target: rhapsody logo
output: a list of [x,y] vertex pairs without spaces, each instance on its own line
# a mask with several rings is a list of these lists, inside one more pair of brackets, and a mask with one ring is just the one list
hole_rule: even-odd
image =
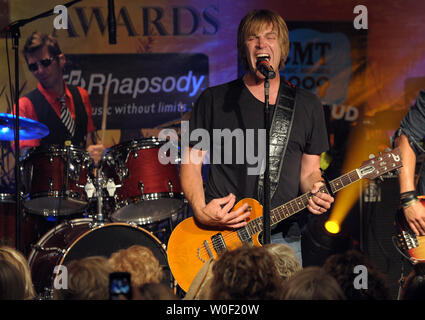
[[[264,173],[265,168],[264,163],[265,163],[266,129],[258,129],[257,140],[256,144],[255,129],[246,129],[245,132],[241,129],[236,129],[232,131],[229,129],[213,129],[213,133],[212,138],[206,129],[199,128],[194,130],[189,134],[189,121],[181,121],[181,150],[186,151],[191,142],[198,142],[192,147],[197,150],[209,151],[212,143],[213,149],[213,155],[211,159],[213,164],[247,164],[247,175],[259,175]],[[178,133],[173,129],[166,128],[160,131],[158,139],[167,142],[160,147],[160,152],[158,152],[158,159],[161,164],[175,163],[175,159],[179,159],[179,146]],[[187,154],[188,158],[182,157],[182,164],[192,163],[197,164],[201,164],[203,159],[198,152],[194,152]],[[259,146],[257,151],[255,145]]]
[[140,95],[152,93],[158,93],[162,92],[167,93],[175,92],[186,93],[191,97],[196,95],[205,79],[205,75],[196,76],[192,70],[189,70],[187,74],[179,77],[175,77],[171,76],[163,77],[156,76],[152,77],[136,77],[138,78],[126,77],[122,78],[116,77],[111,73],[106,74],[100,73],[92,73],[87,82],[83,79],[81,70],[71,70],[69,74],[64,75],[64,79],[68,84],[79,85],[87,90],[89,94],[96,93],[102,96],[106,87],[111,87],[110,92],[114,94],[130,95],[134,100]]

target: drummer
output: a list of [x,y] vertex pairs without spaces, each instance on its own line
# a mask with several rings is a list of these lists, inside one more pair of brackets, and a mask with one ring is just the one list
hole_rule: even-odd
[[67,85],[63,79],[63,69],[66,62],[65,55],[61,52],[57,40],[52,36],[34,31],[26,41],[23,52],[28,68],[38,81],[37,87],[19,100],[20,116],[38,121],[47,126],[50,134],[41,139],[20,141],[20,150],[32,147],[56,145],[64,146],[69,140],[73,146],[85,148],[96,163],[101,159],[105,148],[101,142],[96,144],[95,129],[92,117],[92,108],[87,90],[80,87]]

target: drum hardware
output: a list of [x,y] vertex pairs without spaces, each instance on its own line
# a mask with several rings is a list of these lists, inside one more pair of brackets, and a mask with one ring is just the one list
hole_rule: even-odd
[[170,179],[168,180],[169,192],[169,196],[172,198],[174,196],[173,187],[172,181]]
[[122,186],[123,185],[116,185],[113,180],[109,178],[107,181],[106,185],[106,189],[108,193],[109,197],[114,197],[115,195],[116,188],[118,188]]
[[92,181],[91,177],[90,176],[87,180],[86,184],[84,186],[80,185],[77,186],[82,187],[83,187],[85,192],[86,192],[87,197],[90,199],[94,196],[94,194],[96,191],[96,189]]
[[128,222],[128,225],[134,228],[138,228],[138,225],[134,222],[130,221],[132,222]]
[[64,255],[66,252],[66,250],[56,247],[52,247],[44,248],[43,246],[36,244],[31,244],[31,248],[38,251],[45,252],[53,251],[57,253],[57,254]]
[[49,193],[53,194],[54,190],[53,192],[53,187],[54,181],[52,177],[50,177],[49,180]]
[[[106,188],[107,195],[110,197],[114,197],[117,188],[122,186],[114,183],[113,179],[109,178],[107,180],[102,170],[102,168],[100,164],[97,169],[97,176],[93,179],[94,185],[91,178],[90,182],[93,187],[92,191],[93,196],[97,198],[97,211],[94,217],[94,226],[100,226],[104,225],[105,218],[103,213],[103,209],[104,191]],[[89,189],[92,187],[90,186],[87,188]]]

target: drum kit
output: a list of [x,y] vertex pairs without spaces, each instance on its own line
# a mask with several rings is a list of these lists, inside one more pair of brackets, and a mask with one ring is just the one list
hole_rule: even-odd
[[[50,298],[53,290],[54,278],[54,269],[72,260],[95,255],[109,256],[114,252],[135,244],[147,246],[158,259],[166,275],[164,282],[174,288],[174,281],[168,266],[165,245],[172,230],[179,220],[187,214],[187,205],[179,180],[179,158],[171,163],[163,164],[158,158],[161,153],[161,146],[166,142],[153,138],[138,139],[116,145],[106,150],[100,162],[96,165],[85,150],[75,146],[62,146],[36,147],[27,150],[21,157],[19,170],[22,183],[21,195],[23,210],[22,241],[25,247],[23,251],[27,254],[35,287],[41,298]],[[20,118],[21,140],[40,138],[48,134],[48,129],[39,123],[25,118]],[[0,114],[0,140],[13,140],[13,122],[8,120],[10,115]],[[14,218],[13,214],[0,211],[0,223],[13,230],[10,220]],[[1,194],[0,203],[13,204],[15,197],[11,194]]]

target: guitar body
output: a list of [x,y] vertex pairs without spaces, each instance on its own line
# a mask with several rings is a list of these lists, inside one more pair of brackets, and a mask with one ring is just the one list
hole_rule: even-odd
[[[403,209],[400,209],[397,213],[396,217],[397,237],[397,243],[398,247],[408,255],[413,262],[421,261],[425,261],[425,236],[417,236],[410,228],[405,218]],[[425,196],[419,196],[418,198],[421,204],[425,206]]]
[[[247,225],[236,230],[216,229],[198,224],[193,217],[188,218],[178,224],[171,234],[167,247],[168,262],[172,273],[179,286],[187,292],[193,280],[202,267],[209,259],[218,257],[222,251],[238,249],[244,243],[251,243],[256,246],[260,246],[259,235],[263,229],[262,222],[263,208],[259,202],[251,198],[246,198],[241,200],[234,206],[235,211],[247,202],[251,213],[247,220]],[[382,175],[396,170],[402,166],[400,148],[395,148],[379,155],[377,158],[364,161],[360,167],[345,174],[329,182],[328,186],[320,186],[320,192],[335,193],[349,185],[363,178],[374,179]],[[305,209],[312,194],[308,192],[270,211],[271,225],[278,223]]]
[[[218,254],[212,243],[212,237],[220,233],[227,250],[233,250],[243,245],[235,230],[229,230],[225,229],[221,230],[209,228],[198,224],[193,217],[189,217],[178,224],[171,234],[167,247],[167,253],[169,265],[174,278],[182,289],[187,292],[193,280],[206,261],[212,257],[217,258]],[[256,199],[246,198],[239,201],[232,210],[236,210],[247,202],[251,209],[251,213],[247,221],[250,221],[263,215],[263,208]],[[252,237],[253,244],[260,247],[261,245],[258,239],[259,232]],[[208,246],[210,250],[205,247]]]

